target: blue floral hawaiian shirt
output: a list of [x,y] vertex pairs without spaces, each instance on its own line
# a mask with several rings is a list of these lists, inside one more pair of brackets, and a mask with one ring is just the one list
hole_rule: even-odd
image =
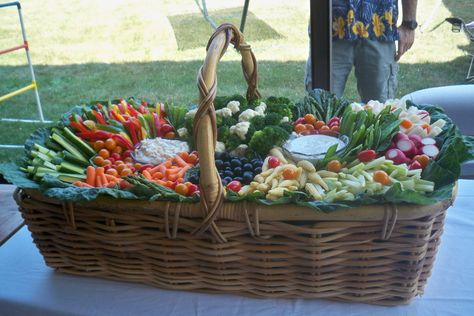
[[355,40],[363,38],[374,40],[389,42],[398,40],[398,34],[396,25],[398,14],[398,0],[333,0],[332,8],[333,12],[333,38],[343,40]]

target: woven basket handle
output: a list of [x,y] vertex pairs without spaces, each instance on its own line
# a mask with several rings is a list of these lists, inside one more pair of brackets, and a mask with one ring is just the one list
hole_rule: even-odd
[[215,166],[215,161],[214,157],[217,138],[216,116],[213,102],[217,92],[217,64],[227,49],[230,43],[241,53],[243,73],[248,85],[246,98],[250,101],[260,97],[257,85],[257,66],[255,57],[251,50],[250,46],[243,41],[243,36],[234,25],[228,23],[220,25],[207,43],[207,55],[203,65],[198,72],[197,82],[199,90],[199,107],[194,119],[194,128],[193,133],[200,160],[200,173],[201,207],[204,212],[204,221],[192,232],[198,234],[210,229],[213,236],[217,242],[226,242],[225,238],[220,232],[214,221],[224,203],[224,191],[219,174]]

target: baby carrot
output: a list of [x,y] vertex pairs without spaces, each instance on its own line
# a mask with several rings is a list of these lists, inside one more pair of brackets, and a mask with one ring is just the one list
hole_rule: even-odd
[[104,168],[102,167],[98,167],[96,170],[96,174],[97,178],[100,178],[100,183],[101,181],[102,186],[106,186],[108,183],[108,181],[106,177],[105,176]]
[[94,187],[85,182],[79,181],[77,181],[72,184],[79,187],[93,188]]
[[152,180],[153,179],[151,175],[148,170],[143,170],[142,173],[145,178],[149,180]]
[[185,174],[187,170],[191,168],[191,166],[189,165],[187,165],[184,167],[177,173],[178,177],[184,177]]
[[86,183],[91,186],[94,187],[95,185],[95,177],[96,172],[94,167],[92,166],[88,166],[86,170]]
[[183,167],[187,166],[188,165],[186,161],[178,155],[174,157],[174,161],[178,166]]

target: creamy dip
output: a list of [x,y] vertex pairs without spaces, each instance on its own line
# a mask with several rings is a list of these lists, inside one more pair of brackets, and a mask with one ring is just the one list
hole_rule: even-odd
[[160,164],[166,160],[175,156],[179,153],[184,151],[189,152],[189,147],[187,143],[183,141],[169,139],[159,138],[155,138],[153,139],[146,139],[142,140],[139,146],[135,150],[133,154],[133,158],[137,161],[144,163],[156,165]]
[[346,143],[339,138],[325,135],[316,134],[312,135],[302,136],[292,139],[285,143],[283,147],[287,153],[297,160],[310,158],[315,159],[322,159],[325,155],[328,149],[335,144],[337,144],[337,151],[341,150],[346,147]]

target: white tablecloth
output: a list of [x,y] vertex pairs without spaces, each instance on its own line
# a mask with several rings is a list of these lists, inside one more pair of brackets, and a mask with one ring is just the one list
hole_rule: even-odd
[[222,315],[229,316],[240,315],[385,315],[474,315],[474,181],[460,181],[460,190],[454,206],[449,209],[444,233],[432,275],[428,282],[424,295],[413,300],[409,306],[386,307],[343,303],[324,300],[253,299],[230,295],[219,295],[163,290],[143,285],[111,281],[94,278],[77,277],[55,272],[45,265],[26,228],[21,230],[0,248],[0,315],[207,315]]

